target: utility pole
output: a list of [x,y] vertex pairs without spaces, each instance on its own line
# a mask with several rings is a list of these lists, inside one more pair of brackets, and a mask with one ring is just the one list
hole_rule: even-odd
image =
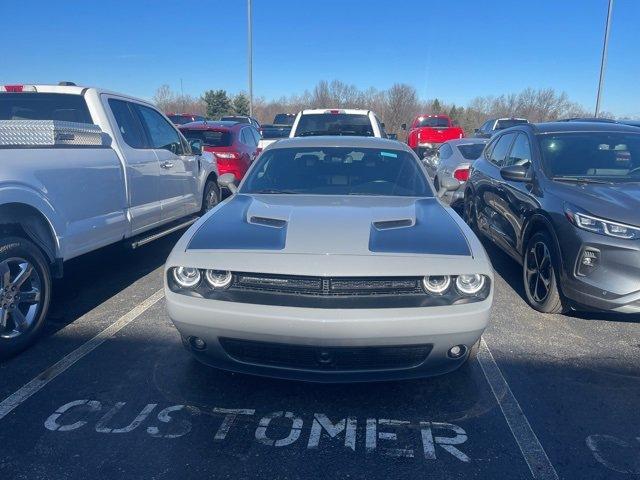
[[599,116],[601,103],[601,97],[604,84],[604,80],[606,67],[610,27],[614,0],[609,0],[608,5],[607,17],[605,31],[604,39],[601,62],[599,82],[598,86],[595,113],[596,118]]
[[247,0],[248,14],[248,78],[249,100],[249,110],[250,116],[253,116],[253,89],[252,66],[252,61],[253,57],[252,52],[252,0]]
[[180,78],[181,96],[182,113],[184,113],[185,109],[185,102],[183,86],[183,80],[184,79]]

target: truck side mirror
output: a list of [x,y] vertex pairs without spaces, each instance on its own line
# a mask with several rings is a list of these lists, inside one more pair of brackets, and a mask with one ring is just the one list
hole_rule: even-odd
[[192,140],[189,142],[191,150],[194,155],[202,155],[202,144],[201,140],[195,139],[196,140]]
[[404,131],[408,130],[407,129],[407,125],[408,124],[405,123],[401,124],[401,129]]
[[232,173],[223,173],[218,179],[218,185],[223,188],[227,189],[233,194],[237,192],[236,179],[235,175]]

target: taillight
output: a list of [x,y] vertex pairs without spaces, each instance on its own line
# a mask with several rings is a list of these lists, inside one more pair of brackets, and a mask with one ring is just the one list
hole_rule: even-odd
[[216,157],[222,159],[235,159],[239,158],[239,154],[235,152],[213,152]]
[[461,182],[465,182],[469,179],[469,175],[470,171],[469,167],[464,167],[466,168],[460,168],[455,170],[453,174],[454,178]]

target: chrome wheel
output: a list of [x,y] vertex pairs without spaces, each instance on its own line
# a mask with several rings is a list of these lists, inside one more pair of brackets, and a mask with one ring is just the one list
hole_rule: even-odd
[[17,257],[4,259],[0,264],[0,338],[8,339],[17,337],[28,331],[37,320],[42,296],[42,280],[35,267],[27,260]]
[[535,242],[527,252],[525,270],[526,282],[526,286],[531,297],[534,301],[540,304],[544,303],[549,295],[550,291],[551,280],[553,275],[553,269],[551,259],[551,255],[546,244],[542,242]]

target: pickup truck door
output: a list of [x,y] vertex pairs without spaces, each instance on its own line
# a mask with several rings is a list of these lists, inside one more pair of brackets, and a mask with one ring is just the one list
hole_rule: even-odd
[[154,109],[148,106],[138,105],[140,116],[160,165],[161,173],[160,184],[162,208],[162,221],[166,222],[178,219],[198,210],[199,200],[197,185],[199,164],[197,156],[192,154],[184,138],[178,131],[164,116]]
[[137,234],[155,227],[162,221],[161,216],[160,178],[161,170],[159,162],[154,150],[149,148],[148,141],[137,111],[138,103],[107,95],[103,99],[116,141],[114,146],[125,166],[126,176],[126,184],[131,222],[131,235]]

